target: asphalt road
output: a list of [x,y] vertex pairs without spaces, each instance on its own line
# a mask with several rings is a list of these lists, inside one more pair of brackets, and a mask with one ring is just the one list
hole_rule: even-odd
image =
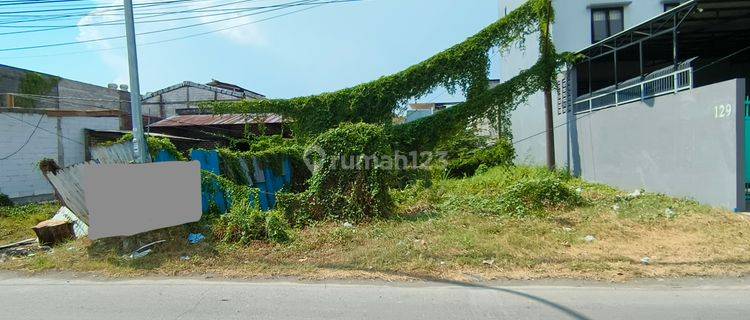
[[0,319],[330,319],[612,319],[750,319],[750,284],[741,279],[637,282],[623,285],[572,282],[560,283],[518,282],[489,285],[450,283],[402,283],[396,284],[372,282],[349,283],[243,282],[194,280],[189,279],[106,281],[54,278],[30,278],[0,273]]

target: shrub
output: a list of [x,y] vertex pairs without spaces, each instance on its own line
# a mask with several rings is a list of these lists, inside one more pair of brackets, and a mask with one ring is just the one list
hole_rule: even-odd
[[465,156],[450,162],[446,168],[449,177],[464,177],[473,176],[481,165],[485,165],[487,168],[502,165],[511,165],[515,156],[515,152],[512,144],[506,140],[501,140],[494,146],[476,151],[474,154]]
[[[322,134],[315,139],[312,145],[315,149],[323,152],[323,154],[313,154],[310,158],[315,164],[315,169],[309,182],[309,189],[300,195],[301,199],[297,204],[302,206],[292,210],[302,211],[298,213],[286,213],[287,216],[308,216],[312,219],[333,219],[351,221],[357,221],[389,215],[394,204],[388,191],[392,172],[379,167],[369,160],[360,156],[376,156],[393,155],[383,126],[359,123],[361,124],[345,124]],[[281,204],[287,211],[293,204]]]
[[265,229],[267,236],[268,240],[279,243],[283,243],[289,240],[288,230],[289,226],[284,216],[281,212],[277,211],[271,211],[266,214],[265,223]]
[[285,218],[288,222],[294,226],[306,226],[313,220],[306,205],[307,195],[306,193],[301,193],[297,194],[293,193],[280,192],[276,194],[276,208]]
[[0,207],[9,207],[14,205],[9,196],[3,193],[0,193]]
[[248,200],[242,199],[234,201],[228,213],[220,217],[213,226],[213,232],[215,237],[225,242],[237,242],[247,244],[254,240],[266,240],[266,229],[265,231],[266,218],[265,213],[256,206],[251,205]]
[[541,214],[545,208],[558,207],[569,207],[581,204],[583,200],[579,194],[564,184],[562,180],[556,177],[547,177],[539,179],[521,180],[507,189],[500,201],[500,207],[503,212],[513,216],[522,217]]
[[486,173],[489,169],[489,168],[486,164],[482,163],[477,168],[475,172],[475,174],[482,174]]
[[458,132],[453,136],[439,143],[436,148],[437,150],[446,151],[448,159],[452,160],[472,155],[477,149],[483,149],[488,147],[488,138],[478,135],[476,130],[467,127],[466,129]]

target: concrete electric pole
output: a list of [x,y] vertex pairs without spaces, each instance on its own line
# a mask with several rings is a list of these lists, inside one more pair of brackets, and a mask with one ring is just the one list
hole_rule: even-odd
[[542,28],[541,27],[542,55],[542,60],[546,65],[545,75],[549,79],[545,79],[544,88],[545,112],[546,147],[547,166],[549,170],[555,170],[556,166],[555,159],[555,147],[553,119],[552,96],[552,84],[554,73],[554,67],[552,59],[552,50],[551,46],[552,42],[551,35],[552,23],[551,19],[553,7],[552,6],[552,0],[547,0],[547,9]]
[[127,46],[129,67],[131,116],[133,129],[132,128],[135,159],[136,163],[145,163],[147,159],[147,146],[145,142],[143,127],[141,107],[141,98],[139,84],[138,68],[136,44],[133,13],[133,7],[132,0],[124,0],[124,6]]

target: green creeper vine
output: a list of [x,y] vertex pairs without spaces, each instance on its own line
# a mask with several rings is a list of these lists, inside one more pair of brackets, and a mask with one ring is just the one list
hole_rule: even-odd
[[[34,72],[29,72],[24,75],[19,84],[18,90],[20,94],[31,95],[48,95],[57,85],[60,79],[59,77],[44,76]],[[36,100],[32,98],[20,96],[15,101],[15,105],[24,108],[31,108],[36,107]]]
[[[551,89],[558,66],[570,61],[569,54],[558,55],[549,37],[554,17],[551,0],[529,0],[511,13],[464,41],[422,62],[395,74],[339,91],[289,99],[253,100],[213,102],[201,106],[219,113],[263,114],[272,113],[291,120],[291,129],[298,141],[312,141],[311,145],[322,149],[326,154],[339,156],[388,154],[395,149],[402,152],[432,150],[441,143],[462,132],[471,124],[484,119],[490,119],[491,123],[507,131],[510,112],[530,96],[542,89]],[[316,165],[307,190],[299,194],[285,194],[276,200],[289,221],[297,223],[304,219],[336,219],[359,220],[388,215],[393,204],[388,192],[393,173],[376,168],[342,168],[335,158],[319,157],[313,159]],[[487,78],[490,62],[488,53],[493,47],[505,51],[516,43],[523,45],[524,38],[539,31],[541,57],[535,65],[504,83],[490,89]],[[422,97],[441,86],[453,93],[459,90],[467,96],[467,101],[425,118],[409,123],[397,125],[392,124],[392,115],[411,99]],[[253,150],[243,153],[222,151],[222,158],[226,158],[226,171],[236,171],[236,159],[254,157],[263,158],[261,151]],[[493,154],[460,166],[465,171],[474,171],[489,158],[499,157]],[[281,152],[275,149],[271,154],[288,156],[297,155],[300,146]],[[509,153],[501,157],[512,157],[512,147],[508,147]],[[267,153],[264,159],[274,158]],[[269,163],[280,163],[278,158]]]
[[255,100],[245,100],[237,102],[213,102],[203,105],[212,109],[217,113],[275,113],[293,121],[292,130],[296,137],[303,138],[312,137],[345,122],[360,122],[386,124],[391,122],[392,114],[412,98],[425,96],[439,86],[443,86],[451,92],[460,90],[466,94],[469,101],[479,96],[488,88],[487,74],[489,67],[489,50],[498,47],[502,50],[507,50],[513,43],[523,43],[525,37],[539,30],[542,23],[550,13],[547,4],[549,0],[530,0],[503,18],[487,27],[465,41],[401,72],[343,90],[312,96],[287,99]]
[[[471,121],[483,118],[496,119],[499,112],[508,113],[522,103],[531,95],[543,88],[546,81],[546,65],[540,62],[529,69],[523,71],[515,77],[465,102],[446,109],[431,116],[419,119],[415,121],[391,127],[394,146],[400,150],[432,150],[439,142],[447,139],[464,129]],[[556,61],[562,63],[568,60],[567,56],[560,56]]]
[[391,180],[391,171],[372,165],[368,165],[361,155],[378,157],[392,154],[387,134],[382,126],[361,123],[357,124],[343,124],[318,136],[312,144],[323,151],[326,156],[315,154],[312,158],[316,168],[309,182],[309,189],[299,195],[293,196],[286,195],[278,198],[280,208],[291,222],[299,224],[302,217],[315,220],[328,219],[359,221],[389,215],[393,206],[393,202],[388,191]]
[[[146,135],[146,140],[148,148],[149,153],[152,159],[156,157],[161,150],[165,150],[167,152],[177,160],[180,161],[187,161],[187,159],[174,145],[167,137],[161,138]],[[100,142],[99,146],[110,146],[115,144],[119,144],[129,142],[133,140],[133,136],[132,133],[127,133],[122,136],[118,140],[101,143]]]

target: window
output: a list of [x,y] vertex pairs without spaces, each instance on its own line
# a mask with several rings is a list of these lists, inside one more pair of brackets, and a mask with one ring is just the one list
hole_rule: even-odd
[[664,6],[664,10],[665,12],[675,8],[679,6],[681,4],[679,3],[665,3]]
[[600,9],[592,9],[592,44],[600,41],[619,32],[623,31],[624,27],[623,10],[622,8],[604,8]]

